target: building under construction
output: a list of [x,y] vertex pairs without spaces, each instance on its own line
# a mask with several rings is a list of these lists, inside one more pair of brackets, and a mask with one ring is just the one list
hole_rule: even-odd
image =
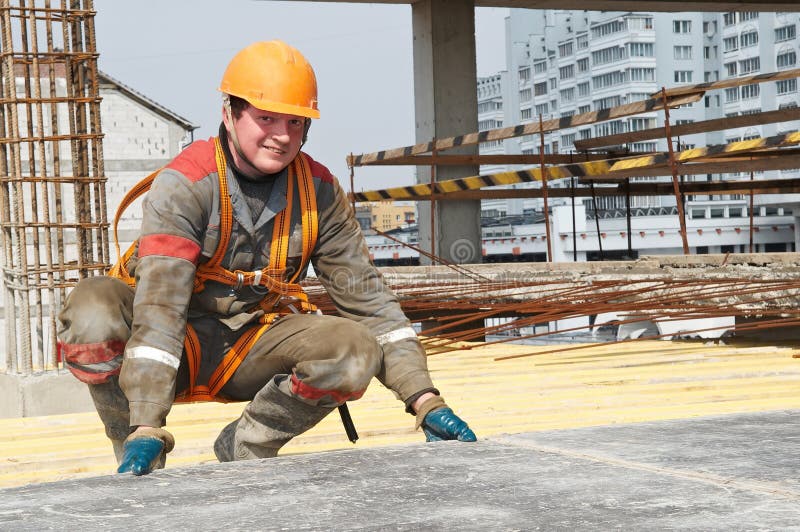
[[[476,5],[507,5],[503,2],[441,2],[427,0],[413,3],[412,12],[422,65],[415,67],[417,110],[420,120],[415,144],[348,157],[353,172],[370,171],[366,166],[395,164],[418,166],[418,184],[351,194],[354,206],[369,201],[417,201],[419,237],[413,242],[377,230],[395,250],[412,250],[423,266],[385,269],[384,278],[396,291],[408,316],[423,332],[423,341],[449,398],[462,406],[483,436],[680,418],[800,408],[796,388],[800,378],[794,332],[799,322],[800,258],[796,253],[754,253],[690,254],[690,234],[697,231],[685,209],[686,197],[737,195],[746,203],[736,226],[718,228],[757,239],[766,229],[754,221],[754,197],[764,194],[796,194],[800,185],[792,175],[762,178],[758,173],[800,169],[800,131],[788,130],[746,139],[726,137],[730,125],[746,129],[798,120],[794,107],[684,123],[672,115],[732,88],[751,91],[800,77],[800,69],[778,69],[659,87],[633,101],[621,101],[559,115],[536,113],[538,79],[531,74],[531,117],[478,131],[473,46],[437,47],[443,26],[457,27],[459,43],[472,39],[469,20]],[[85,393],[63,368],[56,345],[57,312],[70,288],[84,277],[104,274],[115,259],[109,222],[108,177],[104,143],[93,1],[0,0],[2,78],[0,196],[0,233],[5,342],[0,397],[16,417],[67,412],[86,405]],[[93,414],[82,417],[8,422],[0,448],[16,458],[0,474],[6,485],[53,479],[37,471],[62,468],[59,478],[109,471],[102,431]],[[628,225],[614,234],[596,227],[598,197],[669,198],[670,236],[677,255],[630,260],[578,262],[579,240],[646,238],[647,230],[632,226],[630,211],[622,219]],[[540,201],[541,232],[500,236],[490,245],[508,245],[513,258],[529,245],[542,260],[537,264],[525,262],[481,264],[488,254],[480,225],[480,200]],[[174,410],[175,433],[194,443],[172,466],[209,461],[212,423],[231,416],[231,405],[202,404]],[[368,446],[410,441],[417,436],[383,410],[390,397],[372,387],[364,415]],[[616,342],[534,346],[553,332],[542,324],[561,323],[559,332],[613,330]],[[616,121],[643,118],[644,128],[591,136],[578,158],[580,131]],[[328,424],[298,442],[296,452],[342,448]],[[738,481],[737,487],[784,500],[799,498],[796,485],[769,490],[766,483]],[[64,438],[61,450],[89,466],[41,465],[56,438]],[[337,312],[313,277],[304,286],[312,300],[326,313]],[[717,132],[720,143],[689,147],[677,141],[678,136]],[[459,71],[447,85],[458,93],[447,102],[426,84],[447,77],[453,68]],[[512,145],[524,146],[519,153],[478,154],[479,144]],[[680,477],[726,486],[727,477],[689,472]],[[27,446],[25,458],[17,446],[35,428],[48,433]],[[1,519],[44,518],[23,509],[0,512]],[[634,152],[618,148],[623,144],[653,142],[665,147]],[[659,475],[656,466],[635,466],[629,456],[613,464]],[[68,443],[77,431],[94,443],[77,449]],[[663,342],[654,340],[715,338],[717,344]],[[739,177],[688,181],[680,176],[734,174]],[[699,2],[697,8],[732,9],[730,2]],[[558,138],[578,132],[570,152]],[[772,232],[799,231],[796,223],[787,221]],[[631,2],[593,2],[600,5],[632,9]],[[771,9],[798,9],[794,3],[775,2]],[[576,460],[581,452],[560,450],[558,456]],[[526,384],[509,394],[508,383],[515,379]],[[728,347],[729,338],[746,339],[752,343]],[[547,2],[522,2],[528,7],[554,7]],[[192,124],[173,116],[185,133]],[[667,229],[656,229],[653,238],[666,238]],[[478,385],[480,401],[465,388]],[[630,178],[666,176],[663,182]],[[519,95],[528,88],[519,77]],[[175,135],[167,143],[181,147]],[[467,122],[475,128],[454,129]]]

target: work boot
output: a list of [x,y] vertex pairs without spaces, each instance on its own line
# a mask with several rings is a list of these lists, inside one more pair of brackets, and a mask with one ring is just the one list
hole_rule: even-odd
[[277,376],[262,388],[244,410],[240,418],[227,425],[220,433],[214,444],[214,452],[220,462],[274,457],[278,454],[278,450],[292,438],[315,426],[336,407],[323,407],[307,404],[280,390],[278,382],[287,376]]

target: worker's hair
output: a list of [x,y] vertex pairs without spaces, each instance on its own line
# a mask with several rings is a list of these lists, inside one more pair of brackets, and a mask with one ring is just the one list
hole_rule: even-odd
[[230,95],[229,97],[231,112],[234,117],[238,119],[246,108],[251,104],[244,99],[236,96]]

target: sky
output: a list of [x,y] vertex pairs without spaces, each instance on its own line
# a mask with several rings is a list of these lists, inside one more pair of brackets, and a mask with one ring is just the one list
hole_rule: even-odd
[[[317,75],[321,116],[312,126],[304,151],[330,168],[348,191],[350,179],[345,159],[349,153],[359,154],[414,144],[414,118],[411,10],[410,5],[254,0],[138,0],[132,3],[115,0],[95,0],[95,35],[101,70],[200,127],[195,132],[195,140],[216,135],[221,116],[221,97],[216,87],[228,62],[237,51],[255,41],[281,39],[298,48],[312,64]],[[477,74],[484,77],[505,69],[504,21],[508,8],[476,8]],[[412,184],[413,167],[361,167],[355,169],[356,191]]]

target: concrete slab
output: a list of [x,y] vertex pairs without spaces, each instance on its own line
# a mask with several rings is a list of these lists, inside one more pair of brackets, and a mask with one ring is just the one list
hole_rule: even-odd
[[446,442],[281,457],[269,460],[162,470],[146,477],[109,476],[0,490],[0,530],[106,530],[111,528],[181,530],[211,529],[240,530],[606,530],[611,528],[641,530],[687,529],[696,530],[800,530],[800,494],[795,456],[800,432],[796,420],[800,410],[782,411],[500,436],[473,444]]
[[0,418],[13,418],[63,414],[78,412],[90,412],[95,409],[86,385],[78,380],[66,370],[56,372],[48,372],[30,375],[0,373]]

